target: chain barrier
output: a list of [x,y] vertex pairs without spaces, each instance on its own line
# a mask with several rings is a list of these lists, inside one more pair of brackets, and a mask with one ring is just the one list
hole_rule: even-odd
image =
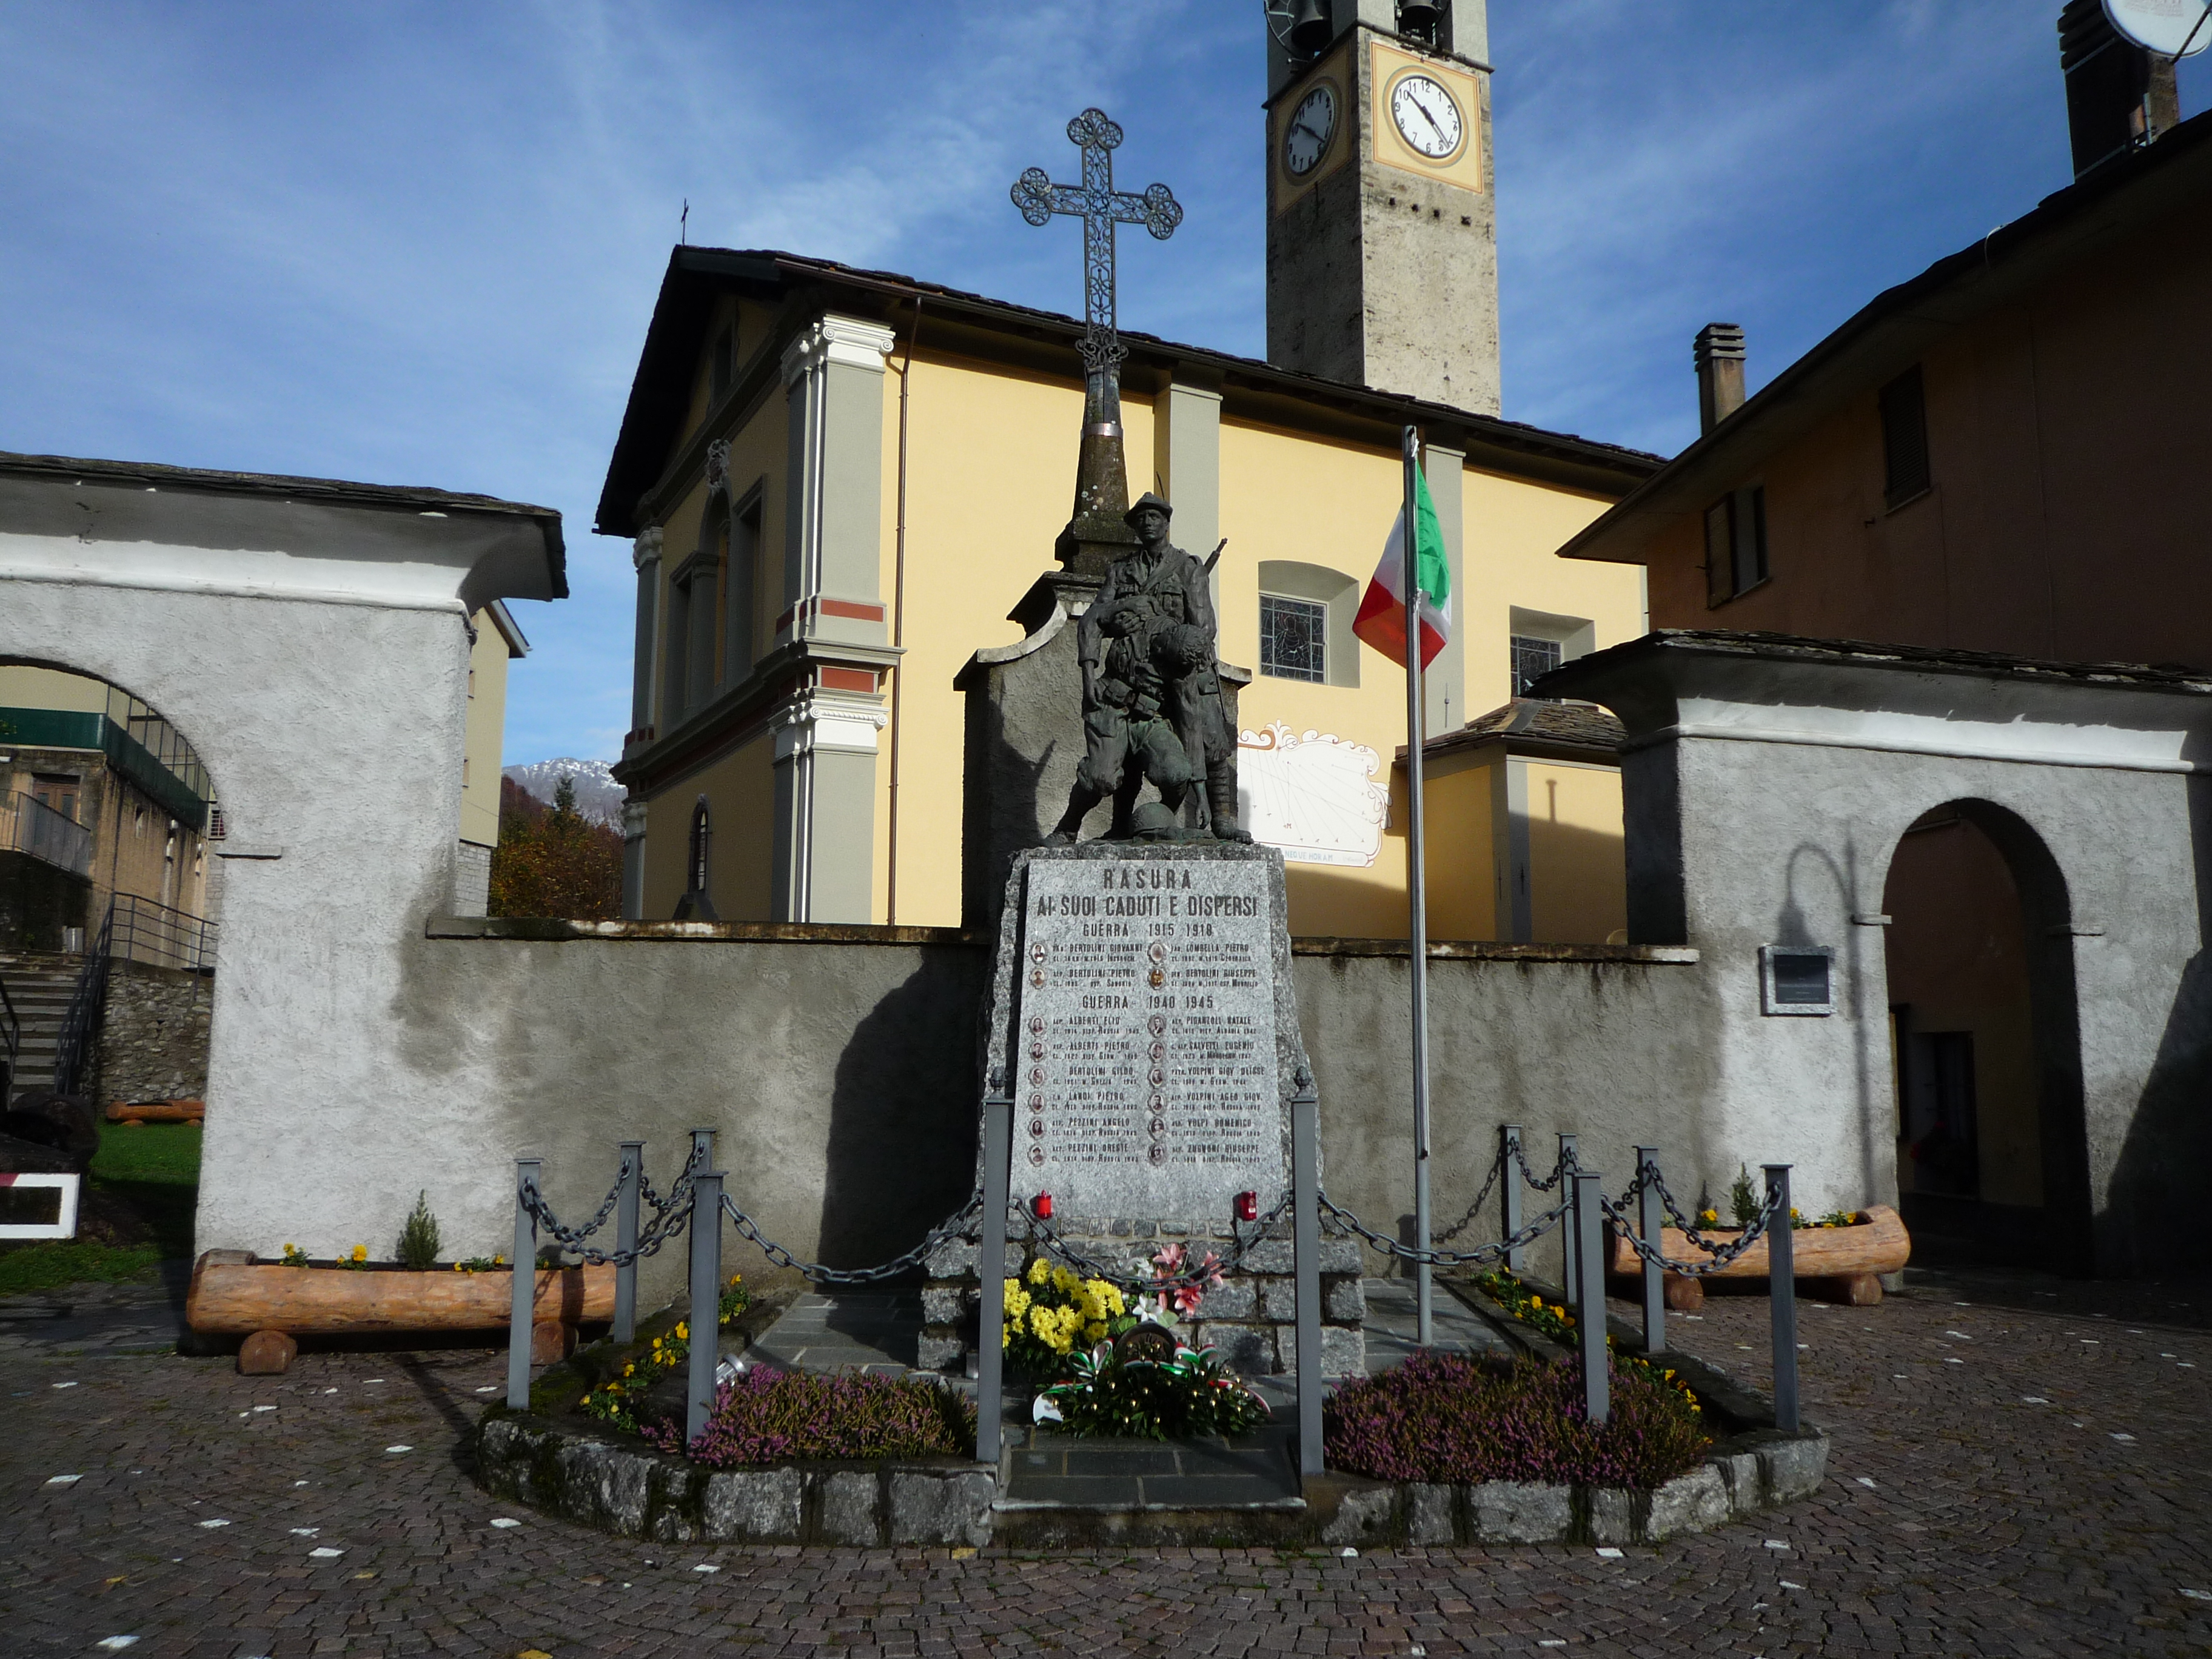
[[[1694,1247],[1711,1252],[1730,1249],[1730,1243],[1709,1241],[1682,1210],[1655,1165],[1650,1172],[1668,1218]],[[1764,1222],[1755,1221],[1753,1224],[1763,1227]]]
[[656,1253],[682,1232],[690,1221],[692,1206],[689,1167],[684,1175],[672,1188],[667,1204],[641,1235],[635,1249],[603,1250],[586,1243],[587,1237],[605,1220],[605,1206],[593,1222],[582,1229],[570,1228],[561,1223],[543,1195],[532,1187],[525,1184],[518,1188],[518,1201],[564,1251],[579,1255],[589,1264],[625,1266]]
[[1530,1220],[1510,1237],[1467,1250],[1421,1249],[1404,1244],[1370,1228],[1349,1210],[1334,1202],[1324,1191],[1316,1194],[1323,1213],[1389,1256],[1419,1265],[1446,1267],[1494,1264],[1503,1261],[1510,1251],[1522,1249],[1544,1235],[1571,1211],[1571,1200],[1565,1200]]
[[1525,1150],[1517,1139],[1510,1143],[1514,1158],[1526,1183],[1533,1188],[1540,1191],[1550,1191],[1559,1185],[1564,1176],[1577,1166],[1571,1152],[1563,1146],[1559,1161],[1550,1176],[1540,1179],[1534,1175],[1526,1158]]
[[1460,1220],[1441,1232],[1431,1237],[1434,1243],[1445,1243],[1456,1237],[1472,1223],[1485,1204],[1504,1167],[1505,1158],[1502,1149],[1491,1166],[1481,1190]]
[[1266,1240],[1267,1231],[1290,1207],[1294,1195],[1287,1190],[1274,1207],[1251,1224],[1254,1231],[1249,1238],[1237,1231],[1237,1224],[1232,1220],[1230,1255],[1208,1267],[1196,1264],[1172,1275],[1156,1273],[1148,1277],[1097,1261],[1062,1237],[1046,1218],[1039,1217],[1017,1202],[1009,1204],[1010,1218],[1018,1217],[1029,1228],[1032,1241],[1042,1236],[1044,1251],[1060,1258],[1063,1264],[1085,1277],[1099,1279],[1141,1295],[1171,1294],[1180,1290],[1212,1288],[1215,1276],[1239,1270],[1250,1249]]
[[973,1191],[962,1207],[933,1229],[917,1245],[887,1262],[861,1269],[836,1269],[820,1263],[800,1261],[789,1249],[764,1237],[752,1220],[726,1192],[721,1200],[722,1208],[741,1236],[755,1244],[777,1266],[796,1270],[811,1281],[827,1285],[850,1286],[876,1284],[902,1275],[921,1266],[929,1254],[950,1238],[966,1239],[968,1224],[981,1213],[983,1200],[979,1188]]
[[1623,1212],[1608,1200],[1601,1199],[1601,1206],[1620,1235],[1641,1259],[1679,1276],[1699,1278],[1718,1273],[1739,1259],[1762,1237],[1778,1213],[1779,1194],[1771,1191],[1748,1225],[1729,1245],[1708,1245],[1696,1239],[1697,1247],[1712,1251],[1709,1258],[1700,1261],[1678,1261],[1664,1256],[1663,1249],[1638,1237]]
[[679,1200],[679,1194],[689,1194],[691,1176],[704,1164],[707,1154],[706,1147],[696,1140],[690,1155],[665,1200],[657,1194],[641,1164],[639,1170],[640,1194],[641,1200],[658,1214],[664,1215]]

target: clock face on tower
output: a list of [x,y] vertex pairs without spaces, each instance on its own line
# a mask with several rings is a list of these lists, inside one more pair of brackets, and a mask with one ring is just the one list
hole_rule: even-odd
[[1428,75],[1409,74],[1399,80],[1389,93],[1390,112],[1398,132],[1415,152],[1431,160],[1443,160],[1459,149],[1463,135],[1463,118],[1455,101],[1443,84]]
[[1283,159],[1285,170],[1295,179],[1310,173],[1328,151],[1337,118],[1337,99],[1332,88],[1325,82],[1315,86],[1299,102],[1291,118],[1283,140]]

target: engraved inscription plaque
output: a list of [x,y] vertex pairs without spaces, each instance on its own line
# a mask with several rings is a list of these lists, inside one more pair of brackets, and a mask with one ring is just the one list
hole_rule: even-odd
[[1125,853],[1111,859],[1030,860],[1018,874],[1021,916],[1012,1030],[1017,1105],[1016,1187],[1050,1192],[1066,1215],[1198,1218],[1227,1213],[1234,1194],[1255,1190],[1265,1207],[1279,1198],[1285,1180],[1279,1069],[1279,952],[1268,864],[1252,858],[1208,860]]

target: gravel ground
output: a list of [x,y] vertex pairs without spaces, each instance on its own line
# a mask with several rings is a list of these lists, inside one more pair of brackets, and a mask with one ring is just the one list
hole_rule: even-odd
[[[126,1650],[155,1656],[792,1654],[822,1659],[1041,1652],[1410,1656],[1572,1650],[1638,1655],[2212,1653],[2212,1285],[2085,1285],[2014,1275],[1914,1275],[1914,1289],[1869,1310],[1804,1305],[1806,1413],[1834,1435],[1829,1483],[1814,1499],[1753,1523],[1613,1557],[1572,1547],[1333,1554],[1190,1549],[1064,1556],[652,1547],[601,1537],[487,1498],[470,1483],[462,1439],[501,1380],[501,1356],[480,1352],[305,1355],[287,1378],[240,1378],[228,1362],[21,1340],[0,1351],[15,1431],[0,1449],[0,1478],[14,1501],[0,1526],[0,1650],[15,1656]],[[1766,1374],[1765,1299],[1719,1297],[1676,1329],[1680,1346],[1761,1385]]]

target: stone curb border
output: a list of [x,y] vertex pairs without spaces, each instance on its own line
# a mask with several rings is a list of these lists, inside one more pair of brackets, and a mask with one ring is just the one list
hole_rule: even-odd
[[950,1460],[889,1463],[875,1468],[781,1468],[714,1473],[667,1458],[530,1425],[530,1419],[495,1412],[485,1417],[476,1437],[477,1479],[492,1495],[516,1499],[549,1514],[615,1535],[677,1543],[804,1543],[864,1547],[902,1545],[981,1546],[990,1541],[997,1476],[988,1467]]
[[[666,1542],[981,1547],[993,1541],[998,1477],[988,1467],[950,1460],[892,1462],[877,1468],[798,1467],[717,1473],[542,1426],[497,1411],[485,1418],[476,1437],[478,1480],[489,1492],[611,1534]],[[1436,1546],[1498,1543],[1656,1543],[1720,1525],[1811,1494],[1825,1480],[1829,1442],[1818,1430],[1790,1436],[1769,1429],[1732,1437],[1698,1469],[1655,1491],[1494,1482],[1474,1486],[1377,1482],[1334,1475],[1316,1485],[1306,1509],[1261,1517],[1217,1510],[1188,1511],[1188,1543],[1209,1543],[1239,1520],[1258,1526],[1253,1542]],[[1140,1529],[1150,1541],[1173,1542],[1177,1511],[1147,1512]],[[1006,1531],[1048,1544],[1043,1514],[1005,1515]],[[1122,1529],[1106,1516],[1054,1511],[1076,1534]]]
[[1366,1484],[1346,1491],[1320,1535],[1325,1544],[1402,1543],[1416,1546],[1558,1542],[1612,1545],[1656,1543],[1708,1529],[1811,1495],[1826,1478],[1829,1441],[1813,1429],[1793,1436],[1770,1430],[1734,1436],[1695,1470],[1652,1492],[1595,1486],[1492,1482],[1471,1486],[1415,1483]]

